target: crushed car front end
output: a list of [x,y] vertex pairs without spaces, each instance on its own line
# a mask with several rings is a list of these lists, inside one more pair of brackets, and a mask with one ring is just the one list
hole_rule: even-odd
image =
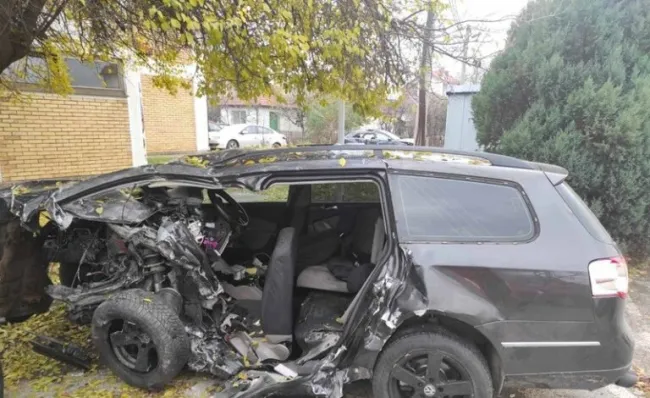
[[[210,373],[224,381],[226,388],[221,396],[263,396],[284,391],[299,392],[303,395],[339,396],[345,382],[356,379],[337,366],[350,351],[343,343],[343,323],[334,320],[346,310],[352,298],[341,300],[340,313],[332,313],[330,327],[304,327],[303,341],[293,341],[294,320],[290,316],[282,327],[279,319],[286,315],[270,318],[272,312],[258,307],[279,305],[283,298],[269,292],[275,280],[284,283],[285,270],[294,268],[298,235],[292,227],[279,229],[276,243],[264,254],[253,254],[235,264],[226,262],[222,255],[227,247],[235,246],[248,222],[248,215],[222,188],[223,169],[177,163],[128,169],[82,181],[31,183],[9,187],[0,192],[0,316],[12,323],[34,314],[47,311],[52,299],[65,303],[71,321],[91,324],[94,343],[105,363],[124,380],[133,385],[148,389],[160,389],[185,366],[194,371]],[[267,156],[254,161],[244,159],[236,165],[250,172],[250,177],[232,170],[231,184],[260,190],[270,174],[263,171],[273,168]],[[309,304],[321,305],[337,295],[304,294],[301,312],[311,315]],[[318,174],[341,165],[341,155],[327,154],[315,169]],[[348,169],[385,168],[380,160],[349,161]],[[49,263],[58,263],[61,284],[52,285],[46,276]],[[306,167],[298,160],[291,167],[301,171]],[[369,287],[366,291],[368,297],[380,294]],[[361,320],[367,314],[357,313],[354,319]],[[283,296],[291,302],[293,292]]]

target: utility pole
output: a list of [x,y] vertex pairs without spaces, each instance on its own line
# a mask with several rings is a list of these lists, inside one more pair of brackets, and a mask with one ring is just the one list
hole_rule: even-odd
[[433,36],[433,31],[434,15],[431,3],[428,8],[422,50],[422,56],[420,66],[419,89],[418,114],[417,129],[415,139],[415,145],[424,147],[425,143],[426,128],[427,92],[428,77],[431,73],[430,61],[433,48],[432,42]]
[[464,40],[463,45],[463,59],[461,73],[461,84],[464,84],[466,80],[466,71],[468,52],[468,44],[470,40],[471,32],[471,27],[468,25],[466,28]]
[[337,104],[338,106],[338,141],[339,145],[344,143],[345,128],[345,104],[343,100],[338,100]]

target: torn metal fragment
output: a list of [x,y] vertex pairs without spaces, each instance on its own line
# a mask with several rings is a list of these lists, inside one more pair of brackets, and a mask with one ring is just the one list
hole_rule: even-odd
[[65,343],[55,339],[45,336],[37,335],[31,342],[33,350],[40,354],[54,359],[86,370],[90,369],[92,360],[90,356],[86,353],[84,349],[77,345],[72,343]]

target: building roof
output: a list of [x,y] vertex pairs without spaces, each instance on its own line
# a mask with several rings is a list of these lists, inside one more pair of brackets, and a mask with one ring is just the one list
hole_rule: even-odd
[[279,101],[277,97],[273,96],[263,96],[258,98],[254,100],[246,100],[240,99],[236,94],[232,94],[220,100],[220,106],[241,107],[261,107],[284,108],[297,108],[297,105],[290,100],[290,98],[287,98],[287,101],[283,103]]
[[476,84],[465,84],[463,85],[449,85],[447,89],[447,95],[462,94],[477,94],[480,90],[480,85]]

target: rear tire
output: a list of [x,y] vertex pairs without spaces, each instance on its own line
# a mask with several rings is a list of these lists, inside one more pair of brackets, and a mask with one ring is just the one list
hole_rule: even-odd
[[99,352],[101,360],[118,376],[130,385],[150,390],[160,390],[177,375],[187,363],[190,353],[190,345],[189,338],[178,315],[153,294],[139,289],[131,289],[119,293],[102,303],[95,311],[92,322],[92,339]]
[[281,146],[281,144],[276,142],[277,143],[275,143],[271,146],[274,148],[280,148]]
[[226,146],[227,149],[234,149],[239,148],[239,143],[235,140],[229,140]]
[[[433,332],[416,332],[402,336],[387,345],[381,353],[374,370],[373,383],[374,396],[380,398],[399,398],[402,392],[416,393],[423,397],[444,396],[486,398],[493,398],[493,384],[486,360],[475,346],[443,330]],[[430,371],[431,364],[435,364],[434,370]]]

